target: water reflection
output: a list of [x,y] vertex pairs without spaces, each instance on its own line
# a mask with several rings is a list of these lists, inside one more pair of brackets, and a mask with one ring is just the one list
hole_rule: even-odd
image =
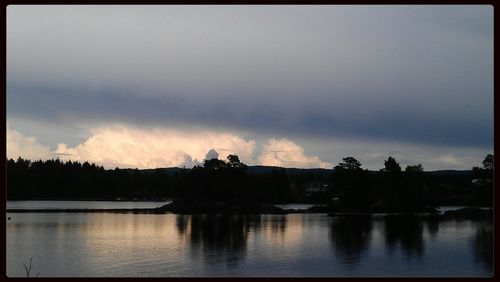
[[347,266],[354,266],[358,264],[363,256],[363,254],[369,246],[371,240],[372,220],[369,216],[342,216],[340,217],[334,217],[332,220],[330,236],[331,242],[335,248],[336,254]]
[[284,236],[285,234],[286,229],[287,225],[287,216],[285,216],[281,215],[281,216],[269,216],[264,218],[265,223],[266,222],[265,226],[266,225],[271,227],[271,232],[274,234],[279,234],[280,236]]
[[386,216],[384,220],[384,229],[386,246],[389,254],[393,253],[398,244],[407,258],[421,258],[424,252],[423,227],[423,222],[421,218],[414,216]]
[[493,268],[493,229],[491,224],[483,223],[484,224],[478,225],[475,236],[471,240],[474,254],[475,262],[481,264],[488,273],[492,274]]
[[243,215],[193,215],[188,218],[186,216],[178,215],[176,224],[179,234],[188,234],[190,243],[192,258],[197,259],[202,258],[205,263],[210,264],[218,264],[224,261],[228,268],[237,268],[239,261],[245,258],[246,254],[246,246],[249,228],[248,221]]
[[439,225],[440,221],[439,217],[435,216],[431,216],[426,219],[427,229],[431,238],[431,239],[435,239],[439,231]]
[[[30,257],[34,257],[42,276],[291,276],[430,276],[485,276],[493,273],[493,225],[491,221],[459,220],[404,216],[334,216],[310,214],[268,215],[177,215],[92,214],[15,214],[7,224],[7,269],[10,276],[24,276],[23,264]],[[400,256],[419,259],[400,259]]]
[[[274,216],[268,215],[263,215],[259,221],[261,226],[265,231],[263,234],[265,239],[270,245],[275,246],[284,246],[288,243],[287,238],[294,235],[293,232],[287,232],[287,225],[290,225],[288,221],[287,216],[283,215]],[[292,224],[292,228],[295,224]],[[301,228],[302,226],[298,227]]]
[[177,215],[176,218],[176,224],[177,230],[179,233],[179,235],[183,236],[187,234],[188,231],[187,230],[189,222],[189,217],[191,216],[185,215]]

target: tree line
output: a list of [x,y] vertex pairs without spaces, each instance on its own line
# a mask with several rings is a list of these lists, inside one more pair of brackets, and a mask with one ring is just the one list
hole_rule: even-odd
[[[203,164],[190,169],[176,169],[169,171],[165,169],[140,170],[136,169],[118,169],[106,170],[101,166],[86,162],[82,163],[73,161],[47,160],[32,161],[20,158],[7,160],[7,200],[24,199],[146,199],[177,198],[186,201],[245,201],[279,203],[312,201],[319,203],[331,203],[333,197],[338,198],[339,205],[345,208],[372,209],[417,210],[428,205],[459,204],[492,205],[492,197],[493,155],[488,155],[483,162],[483,168],[474,167],[470,174],[452,175],[426,173],[420,164],[407,166],[404,171],[394,157],[389,157],[384,163],[384,167],[378,171],[370,171],[362,168],[360,162],[352,157],[346,157],[333,170],[323,174],[308,172],[289,174],[285,168],[272,169],[270,173],[249,173],[247,165],[241,162],[237,155],[229,155],[226,160],[214,159],[206,160]],[[305,197],[308,184],[313,182],[323,183],[327,189],[310,197]]]

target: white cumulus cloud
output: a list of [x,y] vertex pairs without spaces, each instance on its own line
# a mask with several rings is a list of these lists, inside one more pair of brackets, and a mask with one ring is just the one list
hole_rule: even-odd
[[92,136],[82,143],[74,147],[69,147],[65,144],[58,144],[56,152],[62,155],[64,159],[95,162],[107,168],[120,167],[143,168],[170,167],[192,167],[202,161],[209,150],[214,149],[220,152],[219,158],[224,159],[230,154],[237,154],[243,162],[251,161],[255,145],[253,140],[247,141],[234,134],[225,132],[221,133],[205,131],[186,131],[175,129],[159,129],[146,130],[120,125],[113,125],[93,130]]
[[217,151],[213,149],[211,149],[206,155],[204,160],[210,160],[215,158],[216,159],[217,159],[219,155]]
[[309,168],[331,168],[332,164],[321,160],[316,156],[309,156],[305,155],[304,150],[301,146],[285,138],[279,139],[271,138],[266,143],[261,154],[258,159],[260,164],[264,165],[284,167]]
[[31,136],[26,136],[19,132],[10,128],[8,123],[7,125],[7,158],[11,158],[15,159],[19,157],[32,160],[43,159],[47,159],[51,158],[51,153],[49,147],[38,143],[36,138]]

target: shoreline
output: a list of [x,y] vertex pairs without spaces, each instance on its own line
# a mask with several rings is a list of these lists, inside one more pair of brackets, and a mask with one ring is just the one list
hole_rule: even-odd
[[146,214],[149,213],[158,213],[156,209],[146,208],[133,208],[131,209],[6,209],[6,213],[142,213]]
[[477,207],[467,207],[456,210],[441,212],[442,211],[432,212],[416,212],[410,213],[406,212],[341,212],[315,211],[307,209],[283,209],[276,207],[271,210],[253,211],[209,211],[173,212],[167,205],[156,208],[141,208],[119,209],[7,209],[5,213],[93,213],[116,213],[139,214],[165,214],[186,215],[209,214],[248,215],[269,215],[304,214],[326,214],[329,216],[431,216],[443,218],[464,218],[474,219],[481,218],[485,219],[492,218],[493,213],[493,209],[484,209]]
[[147,198],[121,198],[107,199],[103,198],[99,199],[89,198],[76,199],[72,198],[73,199],[55,198],[51,199],[43,198],[32,198],[30,199],[7,199],[6,201],[10,202],[31,201],[77,201],[92,202],[90,201],[103,202],[164,202],[173,201],[173,199],[171,198],[163,198],[159,199]]

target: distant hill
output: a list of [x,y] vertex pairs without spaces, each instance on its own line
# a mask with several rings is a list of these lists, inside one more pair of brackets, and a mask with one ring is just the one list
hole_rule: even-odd
[[[169,175],[173,174],[180,171],[184,169],[185,168],[170,167],[172,168],[163,168],[147,169],[143,169],[139,170],[141,174],[142,173],[153,173],[159,171],[163,172]],[[132,172],[135,170],[133,169],[126,169]],[[188,170],[190,169],[185,169]]]
[[452,176],[472,176],[473,174],[472,170],[439,170],[435,171],[426,171],[425,174],[430,175]]
[[[271,166],[265,166],[258,165],[254,166],[248,166],[247,172],[251,174],[266,174],[270,173],[274,170],[280,170],[284,169],[286,174],[293,175],[302,173],[325,174],[330,174],[334,172],[334,169],[313,168],[286,168]],[[434,171],[424,171],[425,175],[440,176],[472,176],[472,170],[438,170]],[[182,170],[185,168],[179,168],[173,167],[171,168],[166,168],[146,169],[138,170],[142,173],[151,173],[157,171],[162,171],[169,175]],[[125,169],[131,172],[135,171],[135,169]],[[370,173],[375,173],[379,171],[375,171],[369,170]]]
[[249,166],[247,170],[248,172],[249,173],[254,174],[271,173],[272,170],[280,170],[284,169],[286,174],[312,173],[319,174],[328,174],[333,172],[333,169],[312,168],[308,169],[300,168],[286,168],[270,166]]
[[[290,174],[290,175],[302,173],[326,174],[332,173],[334,169],[311,168],[312,169],[294,168],[286,168],[271,166],[248,166],[247,172],[251,174],[266,174],[270,173],[274,170],[280,170],[284,169],[286,174]],[[166,168],[146,169],[138,170],[142,173],[152,173],[156,171],[161,171],[167,174],[173,174],[184,169],[185,168],[178,168],[174,167],[172,168]],[[123,169],[133,173],[136,169]],[[185,169],[188,170],[190,169]]]

